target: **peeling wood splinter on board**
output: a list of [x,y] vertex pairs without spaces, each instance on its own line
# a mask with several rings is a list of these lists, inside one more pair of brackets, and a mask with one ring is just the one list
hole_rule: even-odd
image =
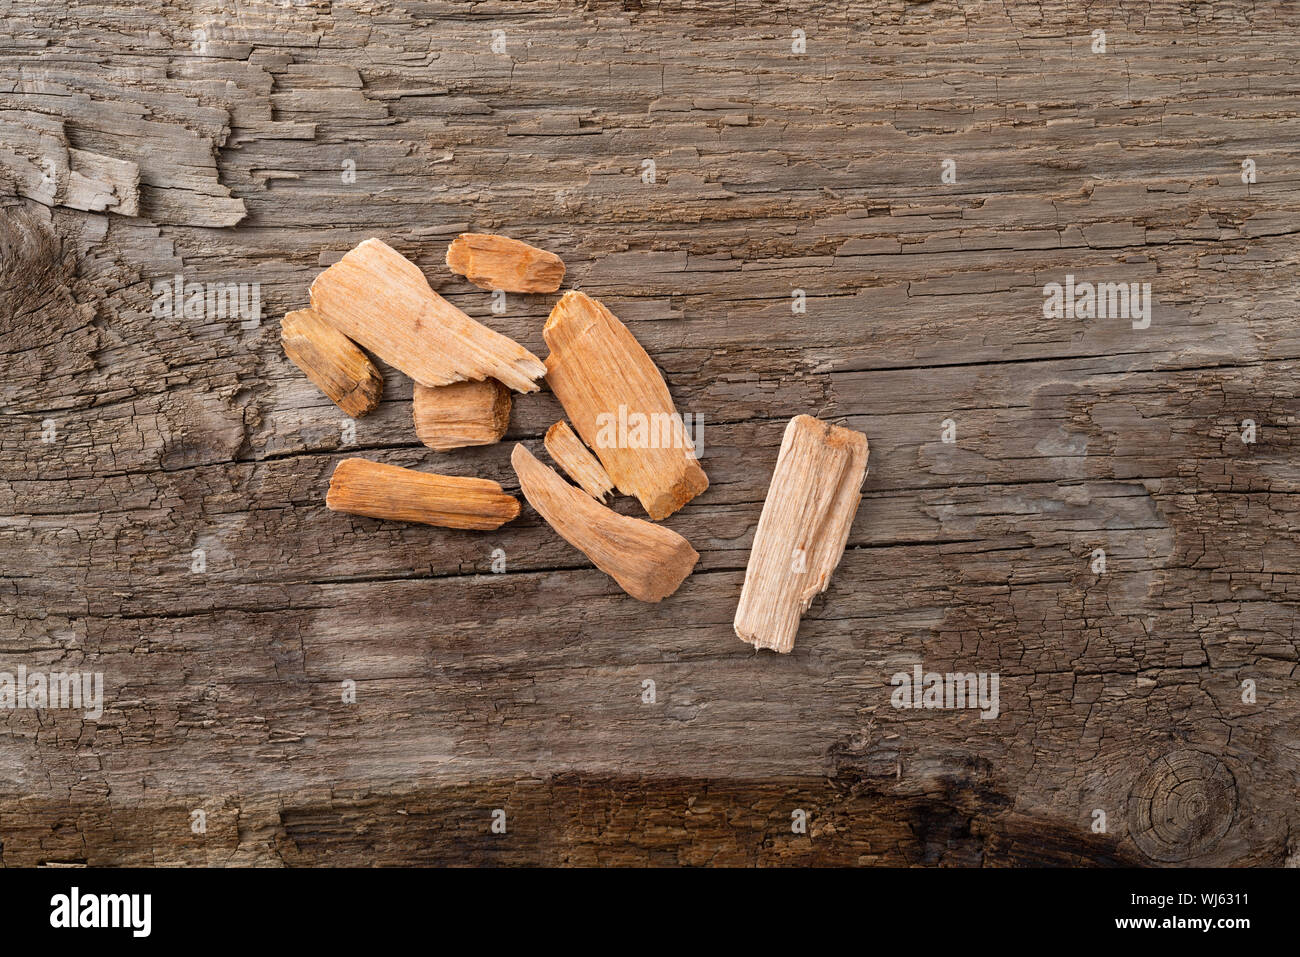
[[322,320],[309,308],[286,313],[281,323],[281,342],[287,357],[342,410],[352,418],[359,418],[371,412],[379,403],[383,390],[383,379],[376,367],[360,348],[335,328]]
[[330,510],[376,518],[420,523],[455,529],[492,530],[516,518],[520,511],[519,500],[503,491],[498,483],[484,479],[427,473],[357,458],[349,458],[338,463],[331,478],[326,504]]
[[312,309],[350,338],[422,385],[433,387],[465,380],[495,378],[516,391],[534,392],[546,370],[542,361],[511,339],[481,324],[435,293],[418,267],[379,239],[367,239],[319,275],[310,287]]
[[657,602],[674,593],[698,562],[699,554],[682,536],[662,526],[616,513],[564,480],[551,468],[538,460],[522,445],[516,445],[510,460],[519,479],[524,497],[559,535],[590,558],[597,568],[611,576],[625,592],[643,602]]
[[453,273],[463,275],[476,286],[484,289],[523,293],[548,293],[558,291],[567,269],[559,256],[521,241],[498,235],[465,233],[450,244],[446,256],[446,263]]
[[568,291],[554,306],[542,334],[551,351],[546,361],[547,381],[579,435],[596,454],[619,492],[637,497],[652,519],[661,521],[708,488],[708,478],[696,459],[694,448],[660,370],[625,325],[600,303],[578,291]]
[[800,414],[788,423],[754,538],[734,625],[737,636],[757,647],[787,653],[792,649],[801,618],[815,596],[824,591],[843,554],[861,495],[868,457],[868,443],[864,434]]

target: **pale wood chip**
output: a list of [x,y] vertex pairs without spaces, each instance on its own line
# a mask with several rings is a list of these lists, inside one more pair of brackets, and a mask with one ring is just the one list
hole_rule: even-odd
[[414,388],[413,416],[416,433],[421,442],[432,449],[443,451],[461,447],[488,445],[499,441],[508,428],[511,406],[510,391],[493,378],[430,388],[417,383]]
[[469,281],[483,289],[525,293],[548,293],[558,290],[565,274],[565,265],[558,255],[517,240],[498,235],[467,233],[450,243],[445,260],[452,272],[465,276]]
[[504,492],[499,484],[486,479],[448,476],[418,471],[350,457],[338,463],[331,478],[326,503],[331,510],[377,518],[420,523],[458,529],[492,530],[517,517],[520,507],[517,498]]
[[559,535],[590,558],[599,569],[612,577],[625,592],[641,601],[657,602],[672,594],[690,573],[698,560],[698,554],[682,536],[662,526],[616,513],[565,481],[553,469],[539,461],[521,445],[516,445],[511,457],[524,497]]
[[801,618],[815,596],[825,590],[842,556],[859,501],[867,464],[868,443],[864,434],[804,415],[792,418],[785,431],[779,455],[754,538],[734,625],[737,636],[757,647],[784,653],[791,651]]
[[315,278],[310,292],[313,311],[340,331],[422,385],[433,387],[464,380],[494,378],[520,392],[533,392],[546,369],[539,359],[514,341],[480,324],[434,292],[418,267],[380,240],[371,238],[360,244]]
[[696,458],[689,438],[661,373],[627,327],[600,303],[578,291],[567,292],[554,307],[544,328],[544,338],[551,351],[546,361],[547,381],[579,435],[596,454],[616,487],[623,493],[635,496],[653,519],[660,521],[708,488],[708,479]]
[[287,357],[341,409],[352,418],[362,417],[374,409],[381,399],[383,388],[382,376],[372,362],[358,346],[308,308],[287,313],[281,321],[281,342]]
[[581,488],[602,503],[613,489],[612,481],[599,461],[582,442],[565,421],[561,420],[553,424],[545,434],[544,445],[548,453]]

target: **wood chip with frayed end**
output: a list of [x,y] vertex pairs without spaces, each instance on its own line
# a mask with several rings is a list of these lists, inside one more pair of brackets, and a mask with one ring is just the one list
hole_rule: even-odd
[[341,409],[350,417],[359,418],[374,410],[382,397],[383,379],[376,367],[358,346],[308,308],[287,313],[281,321],[281,342],[287,357]]
[[619,492],[635,496],[653,519],[660,521],[708,488],[708,479],[695,456],[692,444],[660,371],[626,326],[601,304],[580,292],[569,291],[554,306],[542,334],[551,351],[546,361],[547,381],[579,435],[596,454]]
[[546,368],[540,360],[513,340],[482,325],[435,293],[418,267],[382,241],[372,238],[364,241],[315,278],[310,291],[312,309],[341,332],[422,385],[433,387],[465,380],[495,378],[516,391],[533,392]]
[[326,503],[330,510],[377,518],[420,523],[458,529],[483,530],[495,529],[517,517],[521,506],[515,497],[504,492],[498,483],[486,479],[449,476],[427,473],[357,458],[349,458],[338,463],[331,478]]
[[516,445],[510,458],[526,499],[560,536],[585,554],[602,571],[611,576],[622,589],[633,597],[646,602],[657,602],[674,593],[692,570],[699,558],[698,554],[682,536],[662,526],[616,513],[565,481],[553,469],[539,461],[521,445]]
[[469,281],[483,289],[525,293],[550,293],[559,289],[567,268],[559,256],[521,241],[498,235],[465,233],[451,243],[446,254],[446,263],[452,272],[465,276]]
[[545,434],[544,445],[548,453],[583,490],[602,503],[613,489],[612,481],[599,461],[582,442],[565,421],[561,420],[553,424]]
[[463,447],[493,444],[501,439],[508,427],[511,409],[511,392],[495,379],[455,383],[432,388],[416,384],[414,388],[413,415],[416,434],[422,443],[433,449],[441,451]]
[[788,423],[756,532],[733,625],[737,636],[755,646],[787,654],[792,648],[801,617],[815,596],[825,590],[845,548],[866,473],[868,443],[864,434],[800,414]]

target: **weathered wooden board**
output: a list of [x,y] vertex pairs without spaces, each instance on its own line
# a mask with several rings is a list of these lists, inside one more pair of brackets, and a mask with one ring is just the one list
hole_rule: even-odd
[[[780,3],[96,2],[0,2],[0,670],[102,672],[104,712],[0,710],[0,859],[5,863],[553,863],[1293,864],[1300,862],[1299,473],[1290,434],[1299,406],[1300,10],[1282,3]],[[352,425],[280,352],[278,316],[306,305],[311,278],[362,239],[376,235],[419,263],[440,295],[539,355],[552,296],[507,295],[506,309],[443,265],[447,243],[464,231],[503,232],[562,255],[567,278],[624,319],[664,372],[679,410],[701,416],[709,490],[665,522],[701,552],[696,573],[659,606],[634,602],[528,511],[494,533],[460,532],[339,515],[323,507],[330,472],[349,455],[517,486],[507,460],[514,440],[534,448],[562,411],[549,393],[519,397],[505,443],[439,454],[421,446],[411,424],[411,383],[390,368],[378,410]],[[750,543],[786,420],[802,411],[864,431],[872,447],[864,500],[831,588],[812,605],[789,657],[753,652],[730,629]],[[891,676],[923,669],[1000,675],[999,713],[893,708]],[[1152,320],[1043,318],[1045,284],[1087,281],[1151,283]],[[166,311],[154,284],[257,284],[261,319]]]

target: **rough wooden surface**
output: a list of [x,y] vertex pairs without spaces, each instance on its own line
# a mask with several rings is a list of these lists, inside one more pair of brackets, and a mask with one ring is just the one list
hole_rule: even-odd
[[[1300,861],[1297,636],[1300,474],[1289,434],[1297,415],[1300,13],[1285,3],[757,3],[78,3],[0,1],[0,409],[0,663],[104,673],[105,712],[97,722],[71,711],[0,712],[0,855],[5,863],[1105,863],[1272,864]],[[553,296],[506,296],[506,310],[442,265],[446,244],[462,231],[504,232],[561,254],[568,277],[627,322],[664,372],[680,411],[703,414],[708,491],[665,522],[701,552],[700,567],[668,601],[645,607],[566,552],[535,514],[483,535],[329,513],[322,500],[333,465],[350,455],[515,484],[507,461],[513,439],[534,447],[561,411],[549,393],[521,397],[505,444],[445,456],[422,448],[411,429],[410,381],[387,368],[383,403],[350,434],[337,409],[281,355],[275,317],[303,305],[313,276],[371,234],[410,252],[442,296],[536,353]],[[745,560],[785,421],[802,411],[864,431],[872,446],[870,474],[844,559],[786,656],[752,652],[730,633]],[[890,676],[914,666],[1001,674],[1001,714],[891,708]],[[1044,319],[1042,288],[1067,277],[1152,283],[1153,321]],[[152,315],[151,283],[179,274],[194,282],[260,282],[263,322]]]

